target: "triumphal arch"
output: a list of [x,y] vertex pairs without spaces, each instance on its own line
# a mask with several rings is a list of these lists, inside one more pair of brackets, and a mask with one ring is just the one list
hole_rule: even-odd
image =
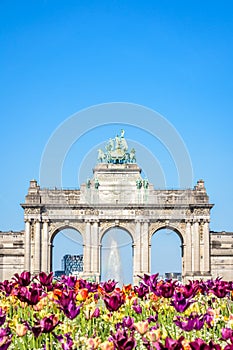
[[210,277],[210,237],[209,226],[211,205],[205,188],[203,180],[199,180],[193,189],[179,190],[157,190],[147,179],[142,177],[141,170],[137,163],[134,149],[129,150],[123,130],[120,135],[108,141],[104,150],[98,149],[98,161],[93,171],[93,177],[89,179],[78,189],[73,190],[40,188],[36,180],[30,181],[30,186],[23,205],[25,225],[24,254],[24,269],[30,271],[35,274],[41,271],[50,272],[52,267],[52,245],[55,235],[64,228],[73,228],[81,233],[83,240],[83,273],[85,277],[94,276],[98,282],[100,278],[100,259],[102,238],[109,229],[115,227],[124,229],[131,235],[133,248],[133,270],[134,282],[138,281],[137,276],[146,273],[150,273],[151,249],[151,238],[159,229],[166,228],[173,230],[180,236],[182,248],[182,273],[183,279]]

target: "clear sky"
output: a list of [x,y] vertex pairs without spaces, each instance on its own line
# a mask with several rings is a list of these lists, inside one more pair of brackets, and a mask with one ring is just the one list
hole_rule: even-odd
[[[41,157],[46,144],[57,127],[73,114],[92,105],[113,102],[127,102],[142,105],[157,111],[169,121],[181,136],[190,154],[194,176],[193,186],[198,179],[203,178],[211,201],[215,206],[212,211],[211,229],[233,231],[232,212],[233,187],[232,182],[233,164],[232,160],[233,142],[232,134],[233,122],[233,1],[171,1],[126,1],[28,0],[0,0],[0,113],[1,119],[0,230],[19,230],[24,228],[23,211],[19,204],[23,202],[31,178],[39,179]],[[64,167],[63,186],[68,187],[79,187],[78,175],[80,150],[85,153],[117,133],[122,126],[112,125],[103,127],[99,126],[88,136],[76,143],[71,149]],[[145,144],[159,161],[166,174],[168,187],[176,187],[178,182],[169,166],[168,155],[157,142]],[[146,143],[147,139],[142,131],[122,125],[127,129],[126,135],[134,142]],[[156,173],[152,181],[156,186]],[[90,163],[90,176],[93,165]]]

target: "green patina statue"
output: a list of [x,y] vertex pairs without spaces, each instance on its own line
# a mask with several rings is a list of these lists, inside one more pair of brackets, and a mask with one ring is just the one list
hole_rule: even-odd
[[136,162],[136,158],[135,156],[136,152],[134,148],[132,148],[129,153],[128,150],[128,146],[127,142],[124,137],[125,132],[122,128],[120,135],[121,136],[117,135],[116,136],[113,140],[111,137],[105,147],[106,151],[105,153],[102,149],[98,149],[98,161],[102,163],[124,164],[125,163],[134,163]]

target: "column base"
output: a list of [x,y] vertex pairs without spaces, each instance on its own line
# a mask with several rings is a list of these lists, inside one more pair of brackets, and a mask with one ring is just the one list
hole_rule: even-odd
[[207,280],[212,278],[212,276],[210,272],[208,271],[192,271],[190,272],[186,272],[182,277],[183,282],[187,282],[189,280]]

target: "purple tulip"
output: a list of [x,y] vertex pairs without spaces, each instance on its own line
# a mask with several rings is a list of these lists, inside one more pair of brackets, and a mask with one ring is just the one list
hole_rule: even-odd
[[160,285],[159,286],[159,294],[166,298],[171,298],[173,296],[174,290],[174,285],[172,281],[170,280],[165,282],[164,282]]
[[135,319],[129,316],[125,316],[122,321],[122,327],[130,329],[133,329],[134,320]]
[[204,317],[203,315],[199,316],[200,315],[192,315],[192,313],[189,317],[185,318],[184,317],[184,321],[180,321],[183,319],[181,317],[177,316],[177,319],[173,321],[177,326],[186,331],[199,330],[204,326],[204,321],[205,323]]
[[35,326],[30,327],[31,330],[35,338],[38,338],[42,333],[42,327],[39,322],[38,322],[33,325]]
[[97,307],[94,311],[91,316],[91,318],[98,318],[100,315],[100,309]]
[[144,277],[142,279],[143,283],[149,287],[151,291],[155,293],[155,294],[159,296],[157,293],[158,293],[157,288],[158,278],[159,274],[157,273],[158,274],[150,275],[150,276],[146,274],[144,274]]
[[70,302],[71,301],[75,301],[76,297],[76,295],[73,290],[69,290],[71,291],[64,291],[59,298],[57,302],[58,302],[58,303],[62,309],[67,308]]
[[181,337],[177,340],[167,337],[165,341],[165,349],[174,350],[183,350],[182,342],[184,339],[183,335],[182,337]]
[[60,308],[62,309],[64,313],[68,318],[72,320],[73,319],[80,313],[80,309],[82,305],[81,303],[78,307],[76,304],[76,295],[74,291],[72,290],[69,291],[64,291],[57,301],[57,304],[58,302]]
[[112,312],[115,311],[116,311],[120,308],[123,303],[124,305],[124,299],[123,299],[121,294],[116,292],[115,292],[111,295],[105,295],[103,299],[108,310]]
[[10,280],[6,280],[2,282],[0,282],[0,290],[4,292],[7,295],[5,296],[9,296],[12,292],[14,289],[16,282],[8,281]]
[[222,334],[222,338],[220,339],[225,340],[231,339],[231,343],[233,340],[233,330],[230,328],[222,328],[221,333]]
[[43,333],[50,333],[59,323],[58,317],[55,315],[51,315],[48,317],[44,317],[40,322],[40,323],[42,330]]
[[208,312],[208,309],[207,312],[204,316],[204,319],[209,328],[212,328],[213,326],[213,321],[212,323],[213,319],[213,315]]
[[153,323],[157,322],[158,318],[158,314],[154,315],[150,315],[147,319],[149,323],[155,322]]
[[114,281],[116,280],[108,280],[107,282],[103,282],[100,284],[102,288],[103,288],[106,293],[110,293],[113,292],[116,286],[117,282]]
[[199,287],[199,283],[196,281],[189,281],[189,283],[185,285],[183,285],[180,289],[180,291],[184,296],[186,298],[194,297],[195,296],[197,292]]
[[48,288],[48,286],[51,291],[52,289],[53,273],[54,272],[52,272],[48,274],[44,273],[46,272],[41,272],[38,277],[39,277],[39,280],[41,284],[42,285]]
[[133,336],[133,334],[132,332],[129,336],[125,329],[123,330],[118,329],[116,333],[114,334],[112,333],[110,338],[114,345],[117,350],[131,350],[135,348],[137,344],[136,345],[136,341]]
[[77,316],[80,312],[81,305],[77,306],[76,307],[76,303],[72,300],[71,299],[67,307],[68,308],[63,308],[63,311],[66,316],[70,319],[72,320],[73,319]]
[[224,350],[233,350],[233,344],[227,344],[224,348]]
[[0,331],[0,350],[7,350],[10,345],[11,345],[11,342],[12,334],[10,334],[10,328],[8,327],[6,328],[1,328]]
[[31,282],[31,273],[27,271],[22,272],[20,275],[18,273],[14,274],[13,280],[14,280],[21,286],[25,286],[25,287],[29,285]]
[[[69,334],[67,333],[65,334],[63,335],[65,336],[60,335],[57,335],[56,337],[58,340],[60,344],[61,342],[62,348],[64,350],[72,350],[73,348],[73,341]],[[65,337],[65,340],[64,338]]]
[[81,289],[85,288],[89,291],[87,292],[91,292],[93,293],[97,292],[98,288],[98,284],[93,282],[91,282],[81,279],[78,280],[79,288]]
[[142,312],[142,307],[138,304],[134,305],[132,305],[132,309],[138,314],[141,314]]
[[28,287],[23,287],[19,288],[16,292],[16,295],[20,301],[28,303],[30,305],[35,305],[38,303],[42,296],[42,292],[41,285],[33,284],[31,287],[27,288]]
[[210,291],[211,292],[216,296],[219,298],[224,298],[228,293],[228,285],[222,281],[221,282],[223,283],[219,283],[214,286]]
[[63,287],[65,286],[69,288],[70,289],[74,289],[75,285],[76,285],[77,279],[75,276],[69,276],[63,275],[61,278],[60,282]]
[[171,305],[176,309],[176,311],[181,313],[185,311],[191,304],[195,302],[194,300],[190,300],[191,298],[186,299],[183,295],[183,294],[179,292],[175,292],[171,301]]
[[123,321],[115,324],[115,328],[116,330],[124,328],[122,329],[128,329],[132,330],[134,329],[133,324],[134,326],[134,318],[131,318],[130,316],[126,316],[121,320]]
[[202,339],[198,338],[194,341],[189,343],[190,346],[192,350],[221,350],[221,346],[210,341],[209,344],[205,343]]
[[135,286],[134,288],[134,292],[138,295],[138,297],[142,299],[149,291],[149,287],[141,282],[140,281],[140,285],[139,286]]
[[5,322],[6,318],[6,314],[4,313],[2,308],[0,308],[0,326],[2,326]]

